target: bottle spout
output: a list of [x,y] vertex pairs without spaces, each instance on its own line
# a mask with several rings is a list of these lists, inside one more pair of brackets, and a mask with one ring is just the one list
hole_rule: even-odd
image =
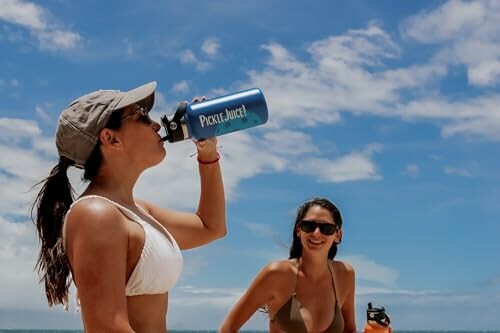
[[186,111],[187,103],[181,102],[178,107],[176,111],[171,119],[166,115],[161,117],[161,123],[166,132],[166,136],[163,137],[159,140],[164,141],[175,142],[184,140],[188,137],[185,134],[186,128],[183,117]]

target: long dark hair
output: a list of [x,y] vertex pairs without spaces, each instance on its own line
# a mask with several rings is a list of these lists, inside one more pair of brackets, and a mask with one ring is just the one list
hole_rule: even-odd
[[[302,255],[302,251],[303,249],[300,237],[297,236],[297,228],[298,224],[304,217],[308,211],[312,206],[319,206],[328,210],[331,214],[335,223],[340,229],[342,226],[342,218],[339,209],[332,202],[327,199],[323,198],[314,198],[304,203],[298,208],[296,217],[295,222],[293,228],[293,239],[292,244],[290,248],[290,254],[289,259],[299,259]],[[338,243],[334,243],[329,250],[328,255],[328,259],[333,259],[337,253],[337,249]]]
[[[31,217],[36,226],[40,244],[40,250],[35,268],[40,276],[40,282],[44,282],[46,295],[49,306],[62,304],[67,307],[68,290],[71,283],[69,265],[62,240],[62,229],[65,216],[73,201],[74,192],[67,175],[67,169],[76,163],[68,158],[61,156],[58,163],[51,171],[49,176],[32,187],[36,187],[43,184],[31,208]],[[102,161],[100,149],[100,142],[99,140],[85,164],[83,177],[83,181],[92,181],[98,172]],[[111,116],[105,128],[118,129],[122,125],[120,120],[123,110],[116,110]]]

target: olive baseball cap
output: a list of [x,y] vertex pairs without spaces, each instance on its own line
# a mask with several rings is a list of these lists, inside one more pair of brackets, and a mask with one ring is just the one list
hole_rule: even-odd
[[107,124],[112,113],[117,110],[122,109],[130,105],[135,104],[139,105],[149,112],[152,108],[154,103],[155,91],[157,83],[154,81],[125,92],[117,90],[98,90],[87,94],[80,97],[68,105],[68,106],[61,114],[58,121],[56,132],[56,144],[59,155],[70,159],[75,162],[75,166],[82,169],[97,143],[99,133]]

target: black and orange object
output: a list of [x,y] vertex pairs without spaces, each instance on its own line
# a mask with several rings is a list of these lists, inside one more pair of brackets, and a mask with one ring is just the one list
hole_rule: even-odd
[[385,307],[378,308],[374,308],[370,302],[367,309],[367,321],[362,332],[365,333],[392,333],[392,328],[390,325],[390,319],[386,312]]

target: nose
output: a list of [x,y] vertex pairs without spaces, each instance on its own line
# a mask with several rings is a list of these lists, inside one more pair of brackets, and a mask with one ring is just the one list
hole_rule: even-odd
[[313,232],[313,234],[317,236],[320,235],[321,235],[321,233],[319,225],[317,225]]

